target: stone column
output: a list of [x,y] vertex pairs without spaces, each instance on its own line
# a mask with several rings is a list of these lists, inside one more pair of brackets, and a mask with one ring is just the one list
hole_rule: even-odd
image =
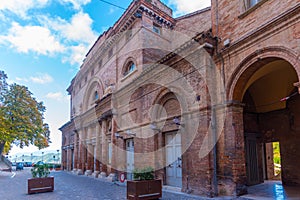
[[106,135],[107,125],[106,119],[102,121],[101,134],[101,166],[101,172],[99,177],[102,178],[106,178],[107,174],[107,169],[108,159],[107,154],[108,154],[107,150],[108,148]]
[[[111,132],[109,140],[112,142],[110,142],[111,148],[111,158],[110,169],[110,173],[108,177],[107,176],[107,180],[111,181],[115,181],[117,177],[117,169],[116,171],[117,163],[117,159],[116,159],[118,155],[117,152],[117,147],[116,149],[117,143],[115,136],[114,138],[114,134],[117,130],[117,127],[115,122],[114,119],[111,119]],[[107,155],[109,153],[108,151]],[[107,148],[108,150],[108,147]],[[109,160],[109,157],[108,158]]]
[[78,144],[79,146],[78,141],[78,134],[75,130],[74,137],[74,167],[73,172],[76,172],[78,168],[78,154],[79,148]]
[[86,170],[85,175],[92,175],[93,163],[93,157],[92,153],[93,149],[92,147],[93,147],[90,143],[88,144],[87,145],[87,149],[86,147],[87,155],[87,159],[86,157],[87,161]]
[[101,172],[100,166],[100,162],[102,158],[100,157],[102,157],[101,153],[102,155],[102,151],[101,138],[102,138],[101,129],[100,125],[97,125],[96,128],[96,154],[95,156],[96,160],[95,171]]
[[66,170],[69,171],[70,171],[71,167],[70,168],[71,164],[71,150],[69,146],[68,149],[66,151],[67,161],[67,165]]
[[117,125],[114,119],[112,117],[111,122],[111,127],[112,125],[111,132],[111,136],[112,150],[111,163],[112,169],[111,173],[112,173],[116,174],[117,172],[116,167],[117,169],[118,163],[117,164],[118,159],[117,161],[118,153],[117,144],[117,140],[114,134],[116,131],[117,133]]
[[96,143],[94,147],[93,145],[94,156],[93,160],[94,159],[93,165],[94,163],[94,170],[92,175],[94,178],[98,178],[99,173],[100,175],[100,171],[99,167],[100,167],[98,158],[98,154],[97,150],[98,152],[97,142],[98,144],[97,140],[98,140],[96,137]]
[[78,159],[78,167],[77,174],[79,175],[83,175],[83,173],[85,168],[84,164],[85,166],[84,159],[84,145],[83,134],[84,134],[83,130],[80,130],[79,133],[79,144]]

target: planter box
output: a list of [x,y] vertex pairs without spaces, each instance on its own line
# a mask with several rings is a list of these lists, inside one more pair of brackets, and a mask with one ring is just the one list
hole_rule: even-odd
[[54,188],[54,177],[47,177],[45,178],[34,178],[28,179],[28,194],[31,194],[43,192],[53,192]]
[[145,200],[152,199],[157,199],[162,197],[162,181],[160,180],[146,180],[142,181],[127,181],[127,199],[132,200],[137,200],[141,199]]

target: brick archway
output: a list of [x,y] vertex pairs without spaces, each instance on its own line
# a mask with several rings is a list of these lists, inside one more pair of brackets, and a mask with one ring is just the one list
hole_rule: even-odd
[[281,47],[265,47],[267,48],[260,49],[254,52],[248,56],[239,64],[229,80],[226,91],[227,91],[227,99],[241,102],[243,97],[242,91],[245,87],[247,82],[254,73],[260,68],[263,63],[261,62],[271,62],[272,60],[281,59],[285,60],[293,66],[296,72],[298,77],[300,77],[300,61],[296,53],[287,48]]
[[[299,96],[292,83],[299,82],[300,68],[300,61],[295,53],[285,48],[279,47],[268,47],[256,51],[245,58],[238,66],[232,75],[227,87],[227,99],[235,101],[242,102],[243,106],[237,114],[233,116],[233,123],[241,122],[241,126],[236,131],[241,137],[241,143],[245,145],[242,149],[244,152],[246,176],[247,180],[245,185],[254,185],[259,184],[267,180],[273,180],[265,169],[270,166],[275,166],[271,158],[273,164],[267,164],[270,160],[266,153],[267,145],[272,145],[272,143],[280,143],[282,148],[280,155],[283,159],[281,163],[281,178],[283,185],[295,185],[300,184],[300,176],[297,175],[299,172],[293,161],[296,158],[292,156],[287,152],[299,152],[299,147],[295,144],[299,143],[300,139],[296,136],[299,132],[298,126],[295,119],[298,119],[300,107],[298,106]],[[272,147],[268,155],[273,155]],[[289,97],[282,101],[282,97]],[[300,153],[295,153],[298,157]]]

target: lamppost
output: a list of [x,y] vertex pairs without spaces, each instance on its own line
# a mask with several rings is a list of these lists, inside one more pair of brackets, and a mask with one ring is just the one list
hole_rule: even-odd
[[42,161],[43,163],[43,158],[44,152],[42,152]]
[[24,153],[22,156],[22,162],[24,162]]
[[32,152],[31,155],[31,161],[32,163],[33,154]]

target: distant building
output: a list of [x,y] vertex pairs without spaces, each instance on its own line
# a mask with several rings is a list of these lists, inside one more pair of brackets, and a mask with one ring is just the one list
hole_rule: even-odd
[[[64,169],[75,173],[113,180],[118,180],[121,173],[125,173],[127,179],[132,179],[132,169],[153,166],[157,177],[162,179],[164,184],[180,188],[183,192],[206,196],[241,195],[247,193],[247,186],[261,183],[267,179],[280,178],[285,185],[300,185],[300,176],[298,164],[300,153],[300,105],[299,101],[300,49],[300,2],[292,0],[255,0],[220,0],[212,1],[211,7],[177,18],[172,18],[172,10],[158,0],[134,0],[117,22],[100,36],[88,53],[79,71],[72,81],[68,91],[71,96],[71,120],[61,127],[62,135],[62,164]],[[274,176],[273,142],[280,142],[281,170],[279,177]]]

